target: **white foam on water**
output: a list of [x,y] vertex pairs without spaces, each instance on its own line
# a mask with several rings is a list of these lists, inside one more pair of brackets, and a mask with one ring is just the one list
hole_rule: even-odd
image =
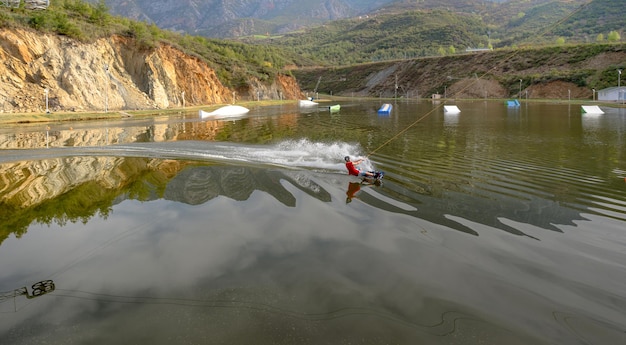
[[[355,143],[337,142],[327,143],[310,141],[306,139],[299,140],[287,140],[272,146],[241,146],[234,149],[233,156],[250,161],[273,164],[292,167],[301,167],[317,169],[330,170],[345,171],[345,167],[344,156],[351,156],[354,160],[362,156],[360,145]],[[371,169],[371,164],[368,160],[360,164],[362,169]]]
[[298,140],[286,140],[273,145],[254,145],[237,143],[221,142],[186,141],[151,143],[138,143],[100,147],[67,148],[62,151],[67,155],[107,155],[164,158],[197,159],[205,159],[236,162],[255,163],[262,165],[273,165],[291,168],[303,168],[328,171],[346,172],[344,157],[349,156],[354,160],[361,158],[366,160],[357,167],[363,170],[374,170],[372,163],[365,157],[359,144],[343,142],[315,142],[305,139]]

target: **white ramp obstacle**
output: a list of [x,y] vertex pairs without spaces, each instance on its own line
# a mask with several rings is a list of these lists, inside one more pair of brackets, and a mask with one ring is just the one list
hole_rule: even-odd
[[449,113],[460,113],[460,109],[456,106],[444,106],[444,112]]
[[199,109],[199,118],[212,118],[217,119],[231,117],[235,117],[243,115],[249,112],[249,109],[242,106],[234,105],[229,105],[220,108],[212,112],[207,112]]
[[582,105],[581,108],[582,112],[586,114],[604,114],[604,112],[597,106],[586,106]]

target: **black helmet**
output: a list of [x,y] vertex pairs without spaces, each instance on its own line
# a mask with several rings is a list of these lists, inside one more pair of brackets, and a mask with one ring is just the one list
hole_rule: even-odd
[[345,156],[344,159],[346,162],[350,161],[350,156]]

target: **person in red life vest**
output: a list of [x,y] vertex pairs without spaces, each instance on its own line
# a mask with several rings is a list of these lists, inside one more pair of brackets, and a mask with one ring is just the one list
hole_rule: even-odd
[[345,156],[344,161],[345,159],[345,164],[349,174],[354,176],[365,177],[370,177],[370,178],[375,176],[374,173],[367,171],[363,171],[356,168],[355,166],[363,162],[363,159],[359,159],[353,162],[350,158],[349,156]]

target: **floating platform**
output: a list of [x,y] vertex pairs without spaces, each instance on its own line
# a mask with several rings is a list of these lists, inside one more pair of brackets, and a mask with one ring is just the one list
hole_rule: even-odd
[[384,103],[378,110],[378,114],[382,114],[386,115],[390,114],[392,109],[392,105],[388,103]]
[[451,105],[447,106],[444,106],[444,112],[452,114],[455,113],[459,113],[462,111],[456,106]]
[[329,111],[332,112],[338,112],[340,109],[340,105],[338,104],[334,105],[333,105],[329,107]]
[[604,114],[604,112],[598,107],[600,106],[583,106],[585,105],[581,106],[581,111],[586,114]]
[[513,100],[507,100],[506,103],[508,107],[519,107],[520,105],[520,104],[519,100],[515,99]]

